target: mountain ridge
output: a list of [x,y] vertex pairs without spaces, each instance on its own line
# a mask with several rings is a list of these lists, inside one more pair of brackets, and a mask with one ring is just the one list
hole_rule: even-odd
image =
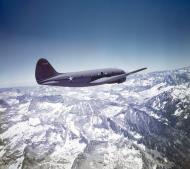
[[72,88],[50,87],[42,86],[38,87],[10,88],[0,89],[0,168],[4,169],[13,168],[23,169],[34,168],[60,168],[75,169],[86,168],[121,169],[125,168],[130,169],[134,168],[139,169],[186,169],[190,168],[190,91],[190,67],[169,71],[153,72],[145,74],[137,74],[128,77],[126,82],[122,84],[107,85],[85,88]]

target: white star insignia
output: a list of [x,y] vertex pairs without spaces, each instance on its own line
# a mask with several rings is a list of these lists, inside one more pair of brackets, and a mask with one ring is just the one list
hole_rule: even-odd
[[73,80],[73,76],[72,78],[70,75],[69,80]]

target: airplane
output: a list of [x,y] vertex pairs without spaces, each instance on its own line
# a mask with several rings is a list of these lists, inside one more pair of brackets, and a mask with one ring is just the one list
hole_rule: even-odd
[[98,85],[107,84],[118,83],[122,83],[126,81],[127,76],[141,71],[147,69],[146,67],[133,71],[127,73],[121,69],[113,68],[98,69],[92,70],[80,71],[76,72],[60,73],[57,72],[46,59],[42,58],[40,59],[39,59],[36,65],[35,76],[37,83],[41,85],[59,86],[70,87],[85,87]]

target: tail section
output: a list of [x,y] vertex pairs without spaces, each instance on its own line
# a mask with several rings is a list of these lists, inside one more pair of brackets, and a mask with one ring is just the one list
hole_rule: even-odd
[[47,60],[43,58],[42,58],[40,59],[39,59],[36,65],[35,75],[37,83],[40,84],[42,83],[40,82],[46,79],[54,76],[58,74],[55,70]]

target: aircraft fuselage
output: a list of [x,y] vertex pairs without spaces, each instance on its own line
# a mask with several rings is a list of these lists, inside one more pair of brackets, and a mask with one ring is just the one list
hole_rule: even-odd
[[[106,69],[100,69],[83,71],[75,72],[61,73],[51,78],[47,79],[43,81],[42,82],[43,85],[63,86],[70,87],[79,87],[92,86],[99,85],[107,83],[105,82],[96,82],[96,80],[107,77],[110,77],[118,75],[125,74],[124,70],[112,68],[108,68]],[[125,81],[126,80],[125,76],[124,78],[122,78],[113,82],[107,82],[109,83],[121,83]],[[94,80],[94,83],[90,83],[93,82]]]

